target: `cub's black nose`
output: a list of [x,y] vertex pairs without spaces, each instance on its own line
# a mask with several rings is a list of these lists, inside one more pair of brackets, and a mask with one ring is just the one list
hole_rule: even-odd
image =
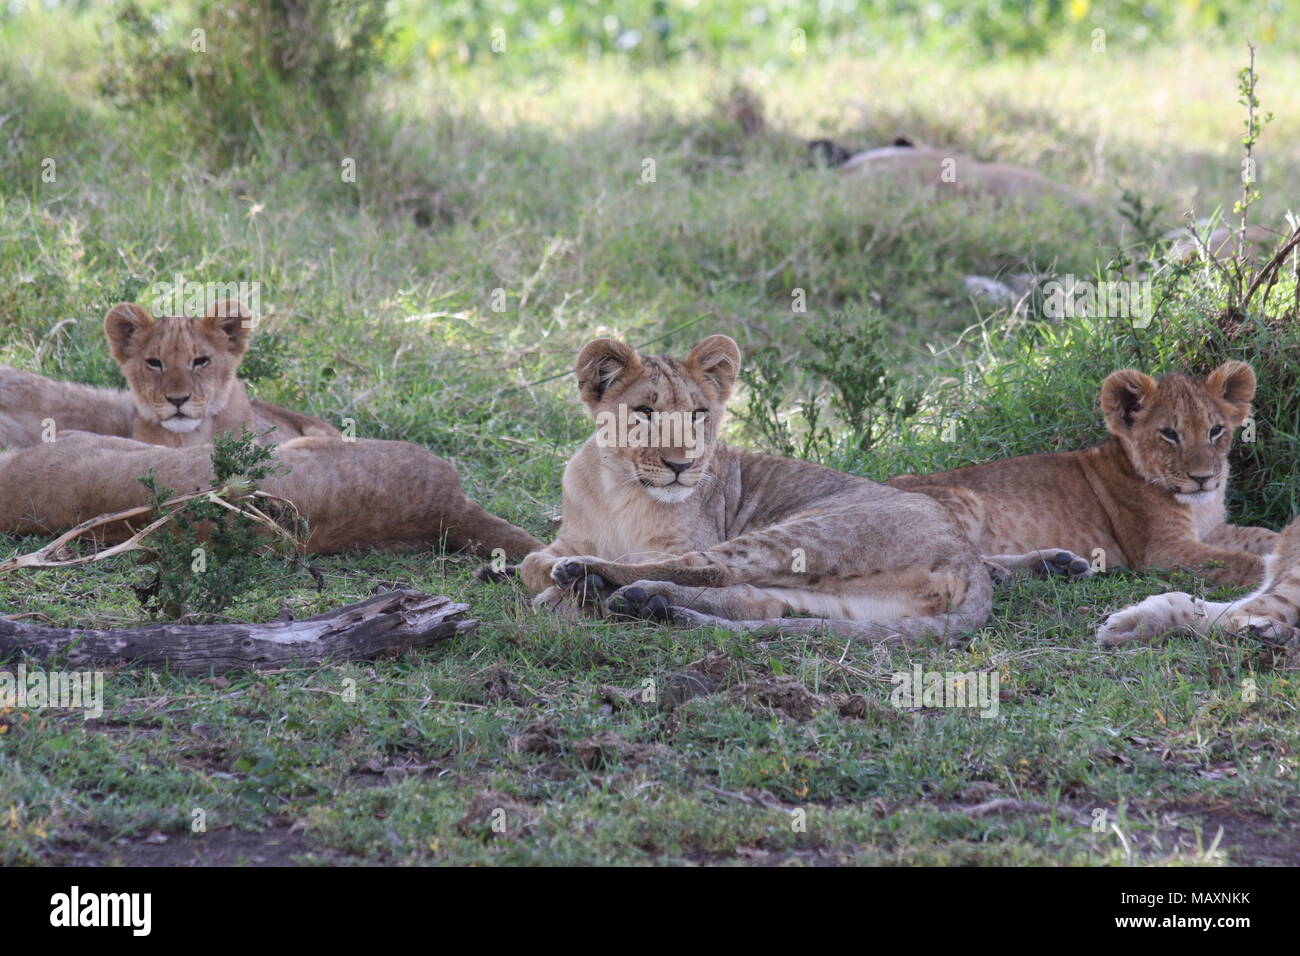
[[691,461],[681,462],[672,461],[661,456],[661,460],[664,465],[673,471],[675,475],[680,475],[692,465]]
[[167,396],[167,401],[179,409],[189,400],[190,396],[189,394],[182,396]]

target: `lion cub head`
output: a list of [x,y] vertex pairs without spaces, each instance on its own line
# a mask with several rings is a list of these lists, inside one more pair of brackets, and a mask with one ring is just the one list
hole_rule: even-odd
[[686,500],[698,485],[712,477],[709,469],[716,449],[718,431],[740,367],[740,352],[735,342],[725,335],[713,335],[698,343],[683,360],[640,355],[624,343],[606,338],[594,340],[582,349],[575,364],[580,394],[597,425],[596,444],[603,469],[615,486],[640,486],[652,499],[669,504]]
[[130,303],[116,304],[105,316],[105,330],[112,354],[127,381],[137,413],[143,421],[176,433],[189,433],[223,412],[240,386],[235,374],[248,347],[252,316],[239,300],[219,301],[203,319],[175,316],[154,319],[145,309]]
[[1102,383],[1100,403],[1109,431],[1118,438],[1134,467],[1145,481],[1172,492],[1187,504],[1214,496],[1226,481],[1233,429],[1249,417],[1257,380],[1251,367],[1240,361],[1225,362],[1202,381],[1174,373],[1155,380],[1132,368],[1111,373]]

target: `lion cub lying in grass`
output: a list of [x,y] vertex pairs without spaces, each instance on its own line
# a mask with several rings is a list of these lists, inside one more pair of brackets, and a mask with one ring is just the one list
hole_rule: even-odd
[[[465,496],[453,465],[415,444],[395,441],[302,437],[278,446],[273,455],[283,470],[260,483],[261,490],[292,501],[309,526],[308,552],[328,553],[355,548],[398,550],[446,545],[491,558],[496,548],[515,560],[542,545],[525,531],[493,515]],[[212,485],[211,446],[159,447],[124,438],[70,431],[61,433],[56,441],[0,453],[0,532],[47,535],[71,528],[85,519],[149,504],[149,495],[139,479],[153,471],[159,482],[183,495]],[[132,531],[123,522],[105,529],[104,541],[124,540]]]
[[[283,472],[264,481],[263,490],[292,501],[309,525],[308,551],[319,553],[366,547],[393,550],[446,544],[491,558],[498,549],[513,560],[541,546],[530,534],[487,512],[465,496],[453,466],[419,446],[402,442],[361,439],[349,442],[324,421],[248,398],[235,373],[248,345],[250,313],[236,299],[219,303],[202,319],[171,317],[155,319],[137,305],[119,304],[108,312],[104,325],[113,352],[131,389],[127,392],[56,381],[11,368],[0,368],[0,533],[51,534],[90,518],[150,503],[140,479],[153,470],[162,484],[184,494],[211,486],[211,440],[223,432],[254,431],[260,438],[269,428]],[[121,522],[100,536],[108,541],[128,537],[132,530]]]
[[1173,631],[1186,630],[1203,635],[1215,633],[1249,633],[1273,643],[1300,648],[1300,540],[1300,519],[1295,519],[1280,535],[1274,553],[1266,559],[1267,578],[1263,586],[1245,598],[1230,602],[1208,602],[1183,592],[1170,592],[1153,596],[1110,615],[1098,630],[1097,641],[1101,647],[1114,647],[1134,643],[1151,643]]
[[239,300],[219,301],[203,319],[180,316],[155,319],[139,305],[120,303],[107,312],[104,325],[111,352],[128,384],[128,392],[54,380],[16,369],[0,366],[0,447],[29,447],[49,440],[49,431],[75,430],[132,438],[149,444],[182,447],[205,444],[222,432],[239,432],[246,426],[264,441],[275,443],[305,436],[340,437],[339,431],[322,420],[263,401],[249,399],[236,373],[249,345],[251,315]]
[[700,342],[683,360],[639,354],[622,342],[599,338],[581,349],[576,366],[579,392],[599,428],[568,463],[563,479],[563,521],[554,543],[524,559],[520,572],[538,607],[555,608],[568,599],[596,611],[736,630],[835,634],[876,642],[933,636],[963,644],[991,610],[992,584],[981,558],[944,509],[933,500],[809,463],[732,449],[716,439],[740,365],[740,351],[730,338],[717,334]]
[[[1184,567],[1204,574],[1211,580],[1250,586],[1263,580],[1264,556],[1272,551],[1278,533],[1262,528],[1227,525],[1225,503],[1232,433],[1250,414],[1257,381],[1249,364],[1230,360],[1201,381],[1175,374],[1155,380],[1135,370],[1114,371],[1101,385],[1100,404],[1110,436],[1098,446],[1079,451],[1021,456],[931,475],[904,475],[889,480],[888,485],[928,495],[941,502],[988,560],[1013,570],[1024,564],[1024,552],[1058,547],[1089,557],[1100,551],[1108,567]],[[1087,573],[1088,565],[1062,561],[1057,563],[1075,573]]]

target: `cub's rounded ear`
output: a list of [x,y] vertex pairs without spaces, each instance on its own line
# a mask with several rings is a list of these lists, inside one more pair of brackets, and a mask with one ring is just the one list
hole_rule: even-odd
[[590,405],[600,401],[608,389],[618,381],[624,379],[641,364],[634,350],[623,342],[608,338],[599,338],[588,343],[579,353],[575,368],[581,398]]
[[130,355],[132,342],[154,325],[154,319],[146,310],[132,303],[119,303],[111,308],[106,315],[104,322],[104,328],[113,358],[120,363],[125,362]]
[[698,343],[686,357],[685,365],[712,385],[717,390],[720,400],[725,401],[730,395],[740,370],[741,358],[740,350],[734,340],[724,334],[710,336]]
[[247,350],[253,324],[252,314],[239,299],[228,299],[216,302],[202,320],[204,327],[219,337],[223,337],[230,351],[237,356],[242,356]]
[[1227,403],[1230,407],[1234,426],[1238,425],[1251,414],[1251,404],[1256,391],[1256,376],[1251,366],[1241,361],[1227,361],[1217,368],[1205,379],[1205,385],[1211,394]]
[[1158,389],[1158,382],[1136,369],[1124,369],[1111,373],[1103,382],[1100,394],[1101,409],[1108,428],[1113,432],[1128,428],[1132,425],[1136,414],[1140,413]]

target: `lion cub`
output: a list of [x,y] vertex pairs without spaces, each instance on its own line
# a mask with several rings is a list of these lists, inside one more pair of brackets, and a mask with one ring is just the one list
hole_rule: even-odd
[[[358,438],[355,442],[323,437],[300,437],[276,446],[273,460],[283,467],[260,484],[263,491],[292,501],[308,525],[307,551],[318,554],[358,548],[401,550],[446,546],[488,557],[520,558],[541,545],[529,533],[488,512],[466,496],[453,465],[412,443]],[[138,478],[152,472],[162,484],[186,493],[210,487],[214,481],[211,449],[200,446],[181,448],[159,447],[124,438],[67,430],[57,440],[0,452],[0,533],[46,535],[69,528],[89,518],[150,504],[149,494]],[[102,528],[96,537],[105,542],[123,540],[151,518],[143,516]]]
[[1229,360],[1201,381],[1175,373],[1156,380],[1132,368],[1114,372],[1101,384],[1100,405],[1110,435],[1098,446],[1079,451],[1029,455],[928,475],[904,475],[888,480],[891,486],[928,495],[942,503],[984,556],[1011,570],[1024,563],[1024,551],[1061,548],[1102,559],[1108,567],[1148,568],[1177,566],[1198,571],[1215,581],[1255,586],[1263,577],[1263,557],[1275,546],[1276,531],[1226,524],[1225,498],[1232,433],[1250,414],[1257,381],[1249,364]]
[[737,630],[836,634],[880,642],[932,636],[963,644],[991,610],[992,583],[979,555],[945,511],[931,499],[809,463],[732,449],[716,439],[740,365],[740,352],[732,339],[716,334],[697,344],[683,360],[639,354],[622,342],[600,338],[583,347],[575,364],[579,389],[598,430],[568,462],[563,479],[563,522],[552,545],[525,558],[520,571],[538,606],[555,608],[569,598],[593,610]]
[[238,299],[218,301],[202,320],[183,316],[154,317],[138,305],[127,303],[116,304],[106,315],[104,325],[111,352],[127,382],[133,408],[129,436],[137,441],[171,447],[185,447],[209,443],[216,434],[247,428],[259,435],[274,428],[273,442],[301,436],[340,437],[339,431],[323,421],[269,403],[250,401],[236,373],[248,346],[253,316]]

